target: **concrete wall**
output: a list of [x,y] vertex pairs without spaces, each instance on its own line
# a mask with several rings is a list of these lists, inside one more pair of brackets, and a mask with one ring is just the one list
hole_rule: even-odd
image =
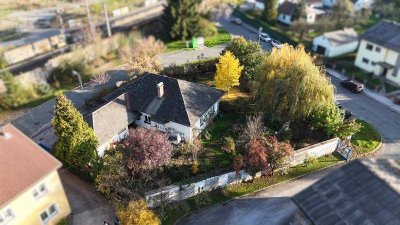
[[[189,184],[179,186],[177,185],[170,185],[162,188],[147,192],[145,195],[146,200],[149,207],[154,207],[160,204],[160,201],[169,202],[177,201],[185,199],[196,195],[202,192],[209,191],[229,185],[237,183],[251,179],[250,175],[243,171],[238,172],[240,173],[232,172],[226,173],[219,176],[212,177],[201,181]],[[293,166],[300,164],[311,157],[319,157],[333,153],[336,149],[340,140],[339,138],[333,138],[335,139],[328,140],[296,151],[294,158],[291,164]]]
[[[104,39],[98,44],[88,45],[83,48],[77,49],[74,51],[60,55],[51,59],[42,67],[33,69],[33,70],[25,72],[15,76],[15,80],[20,81],[20,84],[26,87],[30,86],[30,85],[39,83],[46,82],[52,70],[61,64],[64,60],[74,58],[72,57],[80,56],[84,55],[87,60],[91,61],[99,57],[95,54],[100,50],[97,48],[101,48],[101,51],[105,52],[109,52],[113,50],[118,48],[118,44],[117,35],[110,38]],[[20,54],[20,50],[18,49],[17,53]],[[29,53],[29,50],[26,51]]]
[[[7,224],[28,224],[32,225],[55,224],[62,218],[70,214],[71,210],[65,193],[60,179],[57,171],[53,171],[53,172],[27,189],[26,191],[18,196],[13,200],[7,204],[3,206],[0,210],[2,212],[10,208],[13,214],[14,214],[15,218]],[[52,216],[48,219],[47,223],[42,223],[40,216],[40,214],[50,207],[51,204],[55,204],[58,212]],[[39,196],[35,198],[33,195],[33,190],[38,189],[41,184],[45,184],[47,190],[44,194]]]

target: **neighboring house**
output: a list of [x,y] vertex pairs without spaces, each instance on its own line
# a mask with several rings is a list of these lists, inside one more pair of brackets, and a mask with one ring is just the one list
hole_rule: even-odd
[[57,170],[63,165],[12,125],[8,124],[0,128],[0,150],[1,160],[0,167],[0,225],[23,224],[35,225],[52,224],[56,224],[60,219],[69,215],[71,210]]
[[[353,6],[353,10],[355,11],[359,11],[363,9],[370,9],[372,6],[374,2],[374,0],[352,0],[349,2],[351,2]],[[336,4],[336,0],[323,0],[323,6],[329,8],[331,8]]]
[[400,85],[400,24],[392,21],[383,20],[366,31],[360,38],[360,42],[355,61],[355,65],[360,68],[377,76],[382,76],[393,82],[394,82]]
[[[252,5],[255,10],[264,10],[265,7],[264,4],[265,1],[263,0],[247,0],[246,2]],[[277,8],[278,7],[286,1],[288,1],[296,3],[300,0],[278,0],[277,4]]]
[[324,34],[314,38],[313,41],[312,50],[317,53],[329,57],[333,57],[341,55],[352,52],[356,50],[358,45],[358,35],[353,28],[343,28],[345,29],[324,33]]
[[134,124],[138,126],[157,129],[184,140],[190,142],[206,127],[210,119],[218,113],[220,100],[224,92],[208,86],[165,76],[146,73],[136,79],[127,83],[122,87],[104,98],[107,103],[92,113],[88,120],[92,127],[101,144],[98,149],[100,156],[114,142],[120,141],[128,135],[128,127]]
[[[295,2],[291,1],[285,1],[285,2],[281,4],[278,8],[278,21],[282,23],[287,25],[291,25],[293,21],[293,16],[298,6],[299,5]],[[307,5],[305,10],[306,16],[306,22],[309,24],[314,24],[316,20],[326,13],[323,10]]]
[[311,6],[307,6],[306,9],[306,22],[309,24],[314,24],[316,20],[322,17],[326,12],[322,10]]
[[368,224],[372,225],[385,224],[400,224],[400,175],[399,171],[400,165],[400,161],[392,159],[357,159],[334,170],[309,187],[294,196],[292,199],[310,222],[305,224],[323,225],[330,224]]
[[278,8],[278,21],[284,24],[289,25],[292,23],[292,18],[297,6],[297,4],[289,1],[285,1],[285,2],[281,4]]

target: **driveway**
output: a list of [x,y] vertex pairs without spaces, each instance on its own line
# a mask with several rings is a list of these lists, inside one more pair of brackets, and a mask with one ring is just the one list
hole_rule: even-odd
[[111,224],[115,214],[111,205],[103,195],[96,191],[94,187],[85,181],[78,177],[74,175],[66,169],[62,169],[59,173],[62,182],[71,207],[71,213],[69,221],[69,225],[102,225],[105,220]]
[[203,210],[185,217],[178,222],[177,225],[189,225],[193,224],[200,225],[242,225],[244,224],[249,225],[272,224],[270,225],[304,224],[302,225],[311,224],[297,206],[290,198],[311,185],[332,171],[342,165],[337,165],[288,182],[279,184],[266,189],[238,199]]

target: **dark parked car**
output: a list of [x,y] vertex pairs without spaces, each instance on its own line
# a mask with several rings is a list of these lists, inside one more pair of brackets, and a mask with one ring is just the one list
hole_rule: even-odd
[[350,110],[344,108],[340,103],[338,103],[336,104],[339,109],[341,109],[344,115],[344,117],[345,119],[349,119],[352,115],[351,111],[348,111]]
[[349,90],[354,93],[358,93],[363,91],[363,85],[356,82],[352,80],[345,80],[347,81],[343,81],[340,83],[342,87],[343,87]]

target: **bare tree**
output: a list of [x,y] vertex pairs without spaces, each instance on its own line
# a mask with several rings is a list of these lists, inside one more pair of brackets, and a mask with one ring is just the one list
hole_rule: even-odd
[[109,74],[107,73],[103,73],[93,77],[90,82],[91,86],[96,86],[104,84],[108,82],[111,78]]

